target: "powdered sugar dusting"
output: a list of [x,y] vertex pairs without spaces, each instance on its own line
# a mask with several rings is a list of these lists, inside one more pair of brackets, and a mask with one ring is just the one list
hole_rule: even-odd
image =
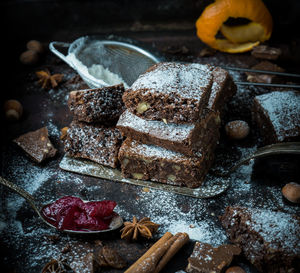
[[146,120],[138,117],[130,112],[131,111],[126,110],[120,117],[119,122],[118,120],[117,126],[122,127],[128,127],[142,133],[157,136],[160,138],[169,140],[178,141],[182,141],[188,138],[191,133],[196,126],[193,124],[185,124],[179,125],[174,123],[170,123],[166,124],[161,121],[156,121]]
[[211,67],[206,65],[196,64],[165,63],[161,63],[155,66],[157,67],[143,74],[135,81],[131,87],[132,90],[144,89],[148,92],[154,93],[158,92],[161,93],[174,94],[181,97],[199,100],[201,99],[206,89],[209,88],[212,81],[212,76]]
[[[151,145],[141,144],[133,140],[130,145],[130,151],[144,158],[149,158],[153,160],[161,158],[174,161],[174,162],[179,161],[184,161],[188,159],[189,158],[180,153],[169,150],[155,145]],[[200,158],[201,154],[199,151],[199,156]]]
[[300,135],[300,93],[296,91],[276,91],[266,94],[256,96],[256,100],[260,103],[263,109],[265,114],[269,117],[271,121],[279,141],[283,141],[287,137],[294,137]]

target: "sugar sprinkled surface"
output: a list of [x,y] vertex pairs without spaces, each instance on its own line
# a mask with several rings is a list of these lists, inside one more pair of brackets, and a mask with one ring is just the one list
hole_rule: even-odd
[[204,90],[205,90],[210,86],[212,79],[212,75],[210,67],[206,65],[196,64],[188,64],[188,65],[176,63],[163,63],[158,65],[157,64],[157,68],[143,74],[135,81],[131,87],[132,90],[144,89],[152,93],[157,92],[171,94],[175,94],[180,97],[194,99],[199,100],[202,98]]
[[[131,150],[130,151],[130,153],[136,154],[138,157],[149,158],[153,160],[161,158],[165,159],[174,160],[174,162],[179,161],[184,161],[190,158],[180,153],[173,151],[154,145],[148,145],[139,143],[133,140],[130,145],[126,147],[127,151]],[[200,158],[200,151],[198,155]]]
[[182,141],[186,139],[192,132],[196,125],[190,124],[182,124],[180,125],[172,123],[165,124],[164,122],[160,121],[156,121],[146,120],[138,117],[130,112],[131,111],[126,110],[120,117],[119,122],[118,120],[117,126],[133,128],[131,129],[147,134],[153,135],[155,136],[158,131],[159,133],[159,137],[170,140],[178,141]]
[[[292,137],[300,135],[300,124],[299,126],[300,118],[300,96],[299,92],[295,91],[277,91],[266,94],[263,94],[255,97],[260,104],[263,109],[264,113],[269,117],[271,121],[279,141],[283,141],[285,137]],[[298,127],[298,131],[294,129]]]

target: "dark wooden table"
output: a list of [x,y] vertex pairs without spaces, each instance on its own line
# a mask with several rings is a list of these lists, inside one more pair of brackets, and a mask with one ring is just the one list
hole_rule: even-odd
[[[72,82],[77,73],[48,51],[38,66],[25,67],[16,61],[3,90],[4,97],[18,99],[24,106],[24,115],[18,123],[8,123],[2,119],[2,131],[3,139],[1,147],[1,175],[28,191],[41,203],[52,201],[64,195],[76,195],[86,200],[103,199],[112,199],[118,203],[117,211],[128,221],[134,216],[140,217],[147,216],[162,226],[154,239],[149,241],[145,240],[131,244],[120,239],[119,231],[97,237],[72,237],[52,230],[43,224],[27,203],[13,192],[1,186],[0,220],[1,272],[40,272],[44,265],[53,258],[66,258],[68,263],[76,263],[97,244],[96,240],[101,240],[103,244],[115,248],[131,264],[148,249],[152,243],[166,231],[177,232],[188,232],[192,240],[173,258],[162,272],[173,272],[185,268],[196,239],[217,245],[227,242],[226,235],[219,222],[218,217],[228,205],[235,205],[276,210],[292,213],[300,213],[299,207],[286,202],[281,195],[281,187],[286,183],[300,178],[299,171],[299,157],[268,158],[240,168],[231,176],[231,187],[221,196],[208,199],[197,199],[131,185],[66,172],[59,169],[59,163],[63,155],[63,146],[59,137],[61,128],[68,125],[72,119],[66,104],[68,92],[81,87],[82,82]],[[149,49],[159,56],[169,60],[174,60],[248,67],[258,62],[249,53],[234,55],[216,53],[209,57],[199,57],[199,53],[204,47],[192,31],[129,32],[115,33],[128,38]],[[227,167],[241,157],[253,151],[261,144],[255,127],[251,121],[251,103],[254,96],[268,91],[267,89],[250,87],[244,88],[239,87],[238,92],[229,105],[223,122],[236,119],[246,120],[251,126],[251,134],[246,140],[237,142],[227,140],[222,128],[220,143],[216,151],[216,167]],[[60,150],[56,157],[40,165],[33,163],[11,140],[23,133],[43,127],[47,125],[52,143]],[[44,90],[38,85],[35,72],[47,68],[53,73],[64,73],[64,79],[57,89]],[[65,33],[61,32],[53,35],[52,39],[66,41]],[[246,261],[238,260],[248,272],[256,272]],[[68,42],[85,34],[85,32],[68,35]],[[232,76],[236,79],[244,79],[244,75],[235,72]],[[123,272],[119,270],[103,270],[103,272]],[[297,72],[296,68],[290,65],[289,69]],[[80,273],[86,272],[80,269]]]

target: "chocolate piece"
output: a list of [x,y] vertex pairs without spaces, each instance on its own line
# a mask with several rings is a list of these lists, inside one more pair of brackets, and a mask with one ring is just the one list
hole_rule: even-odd
[[75,157],[88,159],[109,167],[116,168],[118,164],[118,159],[117,157],[119,148],[122,142],[122,137],[120,131],[116,128],[109,128],[99,125],[95,125],[89,124],[73,121],[70,125],[68,130],[67,135],[64,141],[64,147],[66,154],[72,157]]
[[264,140],[264,143],[267,144],[280,142],[287,141],[296,141],[300,139],[300,93],[296,91],[277,91],[261,95],[255,97],[253,107],[253,111],[252,113],[254,121],[257,125]]
[[35,162],[40,163],[45,160],[45,159],[50,158],[55,156],[57,151],[54,147],[50,141],[48,137],[48,130],[46,126],[42,128],[32,132],[29,132],[13,140],[13,141],[25,151],[29,157],[35,161]]
[[238,246],[232,245],[222,245],[216,248],[213,247],[209,244],[200,242],[196,242],[193,251],[191,255],[188,259],[188,265],[185,272],[194,273],[213,273],[211,272],[218,273],[223,272],[224,269],[231,264],[234,256],[240,255],[241,250]]
[[256,58],[270,60],[276,60],[282,53],[281,49],[272,47],[269,47],[265,45],[261,45],[254,47],[252,51],[251,50],[251,55],[255,57]]
[[[279,80],[278,76],[275,75],[258,73],[246,72],[247,77],[247,81],[251,82],[266,83],[274,83],[279,82]],[[284,72],[284,69],[275,64],[272,63],[268,61],[263,61],[252,67],[251,66],[252,69],[261,70],[271,71],[278,72]]]
[[163,63],[159,63],[151,67],[134,82],[130,89],[126,90],[123,96],[123,100],[128,110],[139,117],[150,120],[164,120],[169,123],[192,123],[197,121],[201,115],[208,102],[211,90],[212,80],[212,66],[197,64]]
[[208,112],[203,119],[194,124],[178,124],[170,123],[166,124],[161,121],[151,121],[142,119],[127,110],[120,116],[117,126],[124,136],[145,144],[153,144],[173,151],[192,156],[196,156],[199,150],[205,145],[212,144],[216,145],[219,138],[219,134],[220,118],[218,114],[208,110]]
[[150,180],[173,185],[184,186],[191,188],[200,187],[213,161],[213,153],[211,147],[207,147],[200,149],[198,157],[188,157],[180,153],[174,152],[157,146],[151,145],[141,144],[133,140],[127,138],[122,145],[119,152],[119,160],[121,164],[122,174],[126,177],[130,177],[136,179]]
[[126,267],[127,264],[125,260],[121,257],[117,251],[113,249],[106,246],[102,247],[101,247],[94,252],[94,258],[100,267],[110,267],[118,269],[122,269],[122,268]]
[[89,123],[94,122],[98,122],[105,123],[108,121],[116,121],[124,110],[124,105],[122,100],[122,96],[124,92],[124,88],[123,84],[122,84],[112,86],[94,89],[75,91],[70,92],[69,96],[68,105],[70,110],[74,116],[75,120],[87,122]]
[[259,271],[268,273],[269,272],[275,273],[284,272],[298,272],[300,263],[300,217],[285,213],[267,210],[238,207],[227,207],[225,213],[220,219],[231,241],[239,246],[242,250],[244,255]]
[[219,67],[215,67],[213,70],[213,83],[211,88],[211,92],[207,107],[209,109],[213,111],[223,113],[223,109],[225,105],[229,100],[236,92],[237,89],[232,78],[227,71]]

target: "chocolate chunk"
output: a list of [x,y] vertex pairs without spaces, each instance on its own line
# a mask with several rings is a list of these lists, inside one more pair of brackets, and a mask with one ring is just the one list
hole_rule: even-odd
[[[247,77],[247,81],[251,82],[266,83],[272,83],[279,82],[279,77],[275,75],[258,73],[246,72]],[[272,63],[268,61],[263,61],[252,67],[251,66],[252,69],[261,70],[271,71],[278,72],[284,72],[284,69],[275,64]]]
[[48,137],[48,129],[45,127],[42,128],[32,132],[29,132],[13,140],[19,146],[26,152],[29,157],[38,163],[40,163],[45,160],[45,159],[50,158],[55,156],[57,151],[54,147],[50,141]]
[[281,49],[267,46],[265,45],[260,45],[255,47],[254,47],[252,51],[251,52],[252,56],[253,56],[256,58],[270,60],[276,60],[282,53]]
[[94,256],[95,261],[97,262],[100,267],[110,267],[118,269],[122,269],[122,268],[126,267],[127,264],[125,260],[121,257],[117,251],[107,246],[103,246],[105,247],[101,247],[98,251],[95,251]]
[[193,251],[191,255],[188,259],[188,265],[186,271],[190,273],[212,273],[210,272],[218,273],[222,272],[228,266],[229,266],[235,256],[240,255],[241,250],[238,246],[234,245],[222,245],[218,247],[214,248],[209,244],[200,242],[196,242]]
[[300,263],[300,217],[282,212],[276,212],[268,210],[260,209],[237,207],[227,207],[225,213],[220,219],[231,241],[239,246],[242,250],[243,254],[259,271],[267,273],[296,272]]

